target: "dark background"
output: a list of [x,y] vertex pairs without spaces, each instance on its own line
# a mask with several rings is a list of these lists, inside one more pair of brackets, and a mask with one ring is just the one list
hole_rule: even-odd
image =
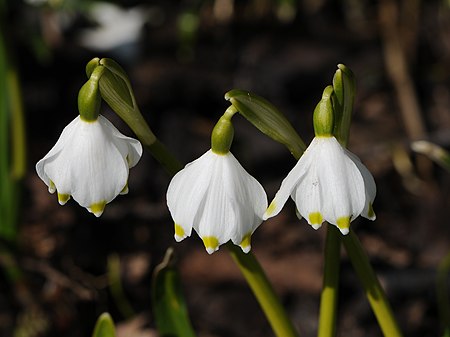
[[[449,173],[410,151],[411,140],[428,139],[444,147],[450,147],[450,6],[448,1],[393,0],[373,1],[332,0],[272,1],[115,1],[122,11],[110,26],[110,35],[119,37],[131,20],[137,27],[120,41],[106,45],[104,34],[91,46],[83,36],[100,28],[99,16],[91,13],[95,2],[61,0],[36,4],[8,0],[2,23],[10,54],[20,75],[26,119],[29,170],[24,181],[17,244],[11,251],[24,276],[20,282],[11,283],[4,272],[0,272],[0,336],[90,336],[98,315],[107,310],[118,325],[118,336],[156,336],[150,296],[151,274],[169,246],[174,246],[191,319],[199,336],[274,336],[253,295],[224,247],[209,257],[196,234],[178,244],[173,240],[173,225],[166,206],[165,194],[170,178],[147,151],[130,174],[130,193],[111,202],[99,220],[71,200],[62,208],[35,174],[34,164],[50,150],[65,125],[77,116],[77,92],[86,80],[85,64],[94,57],[111,57],[120,63],[129,74],[141,111],[158,137],[184,164],[195,159],[210,148],[210,130],[228,106],[223,94],[234,88],[251,91],[273,102],[286,116],[307,143],[313,138],[312,112],[326,86],[331,83],[338,62],[347,65],[356,75],[357,93],[349,147],[373,173],[379,190],[374,205],[377,221],[358,219],[351,224],[366,249],[388,296],[405,336],[440,336],[435,287],[436,268],[449,249]],[[279,215],[263,223],[253,236],[252,249],[266,271],[301,336],[315,336],[317,328],[325,226],[316,231],[295,217],[293,201],[289,201]],[[238,114],[233,119],[236,129],[232,151],[247,170],[263,184],[270,201],[295,161],[286,149],[260,133]],[[339,304],[338,335],[352,337],[382,335],[351,265],[343,251]],[[122,306],[113,299],[106,263],[119,260],[125,294],[135,314],[129,319]],[[104,104],[103,113],[124,133],[131,136],[130,130]]]

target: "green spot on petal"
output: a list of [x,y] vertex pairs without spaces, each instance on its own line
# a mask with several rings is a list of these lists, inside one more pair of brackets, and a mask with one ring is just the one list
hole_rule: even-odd
[[323,221],[323,217],[321,213],[319,212],[313,212],[308,215],[310,224],[321,225]]
[[89,211],[93,213],[95,216],[99,217],[103,212],[106,205],[106,201],[100,201],[100,202],[92,204],[89,208]]
[[251,242],[251,233],[247,233],[243,238],[240,244],[239,245],[246,254],[249,250],[250,252]]
[[182,226],[178,224],[175,223],[174,225],[175,231],[175,236],[180,238],[184,238],[186,236],[185,233],[185,232]]
[[275,201],[272,201],[268,208],[267,207],[266,214],[269,216],[273,213],[276,207],[276,205]]
[[129,190],[128,185],[128,181],[123,188],[120,193],[122,195],[127,194]]
[[56,187],[53,181],[51,180],[50,179],[49,184],[48,191],[53,194],[56,191]]
[[57,194],[58,198],[58,202],[62,205],[63,205],[70,199],[70,195],[68,194],[63,194],[59,193]]
[[204,245],[208,253],[210,254],[217,250],[219,243],[217,238],[213,236],[207,236],[202,238]]
[[337,219],[337,226],[340,230],[342,234],[346,235],[349,231],[350,223],[350,217],[341,217]]
[[368,212],[367,216],[368,216],[369,219],[371,219],[375,217],[375,214],[373,208],[372,203],[369,203]]

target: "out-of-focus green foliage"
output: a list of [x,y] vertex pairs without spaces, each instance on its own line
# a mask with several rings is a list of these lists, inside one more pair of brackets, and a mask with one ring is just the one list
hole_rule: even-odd
[[155,319],[158,330],[162,337],[196,337],[190,321],[187,308],[183,294],[178,273],[174,266],[174,257],[173,249],[169,248],[166,253],[164,259],[156,268],[153,275],[152,292],[152,300]]

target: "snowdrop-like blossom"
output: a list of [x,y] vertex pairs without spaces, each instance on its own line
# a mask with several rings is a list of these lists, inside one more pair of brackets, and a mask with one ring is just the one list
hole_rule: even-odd
[[202,240],[208,253],[211,254],[217,250],[221,244],[231,241],[240,247],[246,253],[251,249],[250,238],[255,229],[261,224],[263,214],[267,206],[267,198],[264,190],[260,183],[245,170],[229,150],[232,138],[232,127],[230,121],[222,117],[214,129],[212,137],[212,148],[199,158],[189,164],[175,175],[169,185],[167,193],[167,201],[168,207],[175,224],[175,240],[179,242],[190,235],[193,227]]
[[303,155],[282,183],[274,199],[262,218],[267,219],[278,214],[290,195],[295,202],[298,211],[314,229],[318,229],[324,221],[337,226],[344,236],[349,232],[350,222],[360,215],[372,220],[376,219],[372,204],[376,194],[376,187],[373,177],[357,156],[341,146],[334,136],[316,136]]
[[177,173],[170,183],[167,193],[167,201],[170,212],[175,222],[175,241],[180,241],[190,235],[193,227],[202,239],[208,253],[212,253],[218,249],[220,245],[230,240],[235,244],[240,246],[244,252],[248,252],[250,248],[250,236],[262,221],[262,215],[267,207],[267,199],[264,189],[256,179],[246,172],[231,152],[224,154],[217,154],[210,150]]
[[100,115],[94,120],[86,120],[79,116],[66,126],[57,142],[47,155],[36,164],[36,170],[38,175],[48,187],[50,193],[57,191],[59,204],[64,205],[71,197],[80,204],[98,217],[103,213],[105,205],[111,201],[119,194],[126,194],[128,190],[128,179],[129,169],[137,164],[142,154],[142,147],[139,141],[125,136],[118,131],[104,116]]

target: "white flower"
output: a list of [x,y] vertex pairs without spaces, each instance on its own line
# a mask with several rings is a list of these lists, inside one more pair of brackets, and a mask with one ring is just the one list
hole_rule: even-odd
[[167,202],[169,210],[175,223],[175,241],[180,241],[190,235],[193,227],[203,241],[206,249],[209,254],[217,250],[220,245],[230,240],[245,252],[250,250],[250,236],[262,221],[262,216],[267,206],[267,199],[265,191],[258,181],[246,172],[245,170],[231,153],[218,154],[210,150],[177,173],[169,184],[167,195]]
[[376,186],[372,175],[356,156],[341,146],[335,137],[330,136],[314,137],[310,145],[295,166],[284,180],[274,199],[265,213],[263,219],[275,216],[279,213],[290,195],[295,202],[298,211],[314,229],[318,229],[324,221],[337,226],[344,235],[348,233],[350,224],[359,214],[374,221],[375,215],[372,208],[372,204],[376,194]]
[[81,205],[97,216],[101,215],[106,204],[113,200],[119,194],[125,194],[129,191],[127,185],[129,169],[137,164],[142,154],[142,147],[139,141],[125,136],[118,131],[105,117],[99,115],[95,121],[85,121],[79,116],[66,126],[57,142],[47,155],[36,164],[36,172],[49,188],[50,193],[58,192],[58,200],[61,205],[65,204],[71,196]]

